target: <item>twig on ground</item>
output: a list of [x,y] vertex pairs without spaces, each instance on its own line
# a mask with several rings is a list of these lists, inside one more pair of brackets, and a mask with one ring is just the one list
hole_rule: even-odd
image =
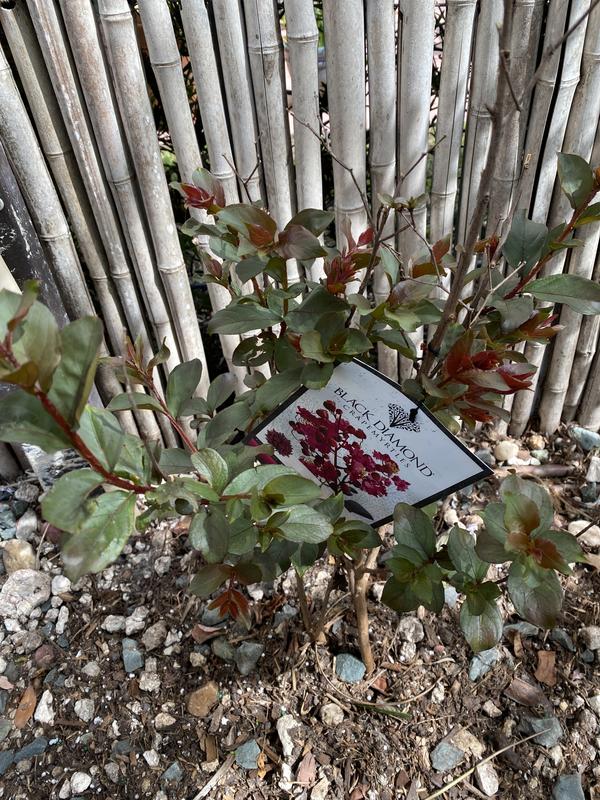
[[213,788],[217,785],[220,780],[230,769],[235,759],[235,754],[231,753],[227,758],[221,767],[214,774],[200,791],[192,800],[201,800],[206,797],[208,797]]

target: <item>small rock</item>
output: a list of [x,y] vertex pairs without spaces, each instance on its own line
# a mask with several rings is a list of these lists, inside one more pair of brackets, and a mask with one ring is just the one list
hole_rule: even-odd
[[472,734],[465,728],[459,727],[450,734],[446,739],[459,748],[464,752],[472,755],[478,759],[482,757],[486,747]]
[[159,576],[163,576],[167,574],[171,567],[171,561],[172,561],[170,556],[161,556],[156,558],[154,562],[154,570]]
[[258,765],[257,760],[261,751],[259,746],[253,738],[236,749],[235,762],[241,767],[248,770],[256,769]]
[[540,734],[531,740],[547,748],[553,747],[557,744],[564,734],[558,719],[551,717],[538,718],[531,715],[524,715],[518,728],[527,735],[535,733]]
[[483,704],[483,710],[486,715],[491,718],[497,718],[502,716],[502,711],[493,701],[489,700]]
[[136,641],[125,637],[122,642],[122,657],[125,670],[128,673],[132,673],[144,667],[144,658],[139,649]]
[[600,694],[589,697],[587,701],[588,704],[594,713],[600,716]]
[[34,609],[48,600],[50,596],[51,586],[51,579],[47,574],[31,569],[20,569],[10,575],[4,584],[0,593],[0,617],[15,618],[19,616],[29,617]]
[[570,432],[572,437],[577,441],[584,450],[589,451],[600,446],[600,434],[578,426],[572,427]]
[[223,637],[219,637],[211,641],[211,649],[215,656],[222,659],[222,660],[231,662],[234,661],[235,655],[235,651],[232,645]]
[[189,654],[189,660],[192,667],[197,668],[205,666],[207,662],[207,659],[205,655],[199,652],[195,651],[191,651]]
[[475,766],[475,776],[480,789],[486,796],[491,797],[497,794],[499,787],[499,781],[498,776],[493,766],[490,762],[489,762]]
[[600,457],[595,455],[590,458],[590,460],[586,476],[586,481],[592,483],[600,483]]
[[504,626],[504,633],[514,632],[519,633],[522,638],[533,637],[537,636],[539,632],[539,628],[531,623],[524,621],[516,623],[508,624]]
[[219,688],[217,683],[211,681],[193,692],[188,698],[187,707],[189,713],[198,718],[204,718],[208,716],[210,712],[217,702],[219,693]]
[[12,725],[9,719],[0,718],[0,742],[5,740],[12,729]]
[[587,482],[581,486],[580,491],[580,495],[582,502],[586,504],[590,504],[595,503],[598,498],[600,491],[600,484],[593,482]]
[[241,643],[234,653],[234,660],[237,668],[241,675],[246,676],[253,671],[260,657],[264,651],[264,646],[256,642],[245,641]]
[[518,457],[519,445],[515,442],[506,440],[498,443],[494,448],[493,454],[497,461],[503,462]]
[[184,778],[184,773],[182,768],[178,761],[174,761],[163,773],[161,776],[161,781],[169,783],[178,783]]
[[286,714],[278,719],[276,725],[277,732],[282,745],[283,756],[286,760],[293,756],[296,750],[298,756],[302,747],[302,742],[298,740],[302,737],[302,733],[304,726],[299,722],[290,714]]
[[169,729],[175,725],[177,721],[173,716],[169,714],[164,712],[159,712],[154,719],[154,726],[157,731],[161,731]]
[[127,637],[144,629],[145,625],[145,620],[149,613],[148,608],[141,606],[136,608],[130,616],[126,618],[125,625],[125,632]]
[[60,636],[64,633],[68,621],[69,615],[69,610],[67,606],[63,605],[60,609],[57,621],[55,627],[56,634]]
[[357,683],[361,681],[367,669],[361,660],[350,654],[346,653],[341,653],[336,656],[335,661],[335,670],[339,679],[347,683]]
[[496,464],[496,460],[490,449],[484,448],[475,451],[474,455],[478,458],[485,464],[492,467]]
[[91,678],[95,678],[99,676],[101,672],[100,667],[97,662],[93,661],[89,662],[83,666],[82,671],[85,675]]
[[0,502],[0,539],[5,540],[13,539],[16,535],[16,519],[14,514],[8,505]]
[[159,675],[155,672],[144,671],[139,678],[139,687],[142,691],[151,692],[158,692],[161,686],[161,680]]
[[15,755],[14,750],[10,750],[0,751],[0,776],[4,775],[7,769],[13,764]]
[[430,754],[431,764],[436,771],[443,773],[451,770],[459,764],[465,759],[465,752],[448,741],[442,739]]
[[119,766],[115,762],[109,761],[104,766],[104,770],[110,780],[114,783],[118,783],[120,778],[119,773]]
[[564,629],[560,628],[553,628],[550,634],[550,639],[554,642],[558,643],[562,647],[567,650],[574,653],[576,649],[572,639],[568,633]]
[[110,633],[113,633],[125,630],[126,621],[126,617],[119,615],[110,615],[105,618],[100,627],[104,630]]
[[545,448],[540,449],[533,449],[531,452],[531,456],[542,464],[549,462],[549,451]]
[[16,539],[12,539],[2,544],[3,560],[7,575],[10,575],[21,569],[34,570],[36,565],[36,557],[33,548],[29,542]]
[[165,640],[167,635],[167,624],[162,620],[149,627],[141,637],[142,642],[146,650],[149,651],[160,647]]
[[483,651],[475,655],[471,662],[469,669],[469,680],[476,681],[488,673],[491,669],[501,658],[501,654],[498,648],[491,648],[491,649]]
[[580,773],[565,775],[561,775],[558,779],[553,789],[552,796],[552,800],[585,800],[585,796],[582,788],[581,777]]
[[344,710],[334,703],[327,703],[320,708],[320,715],[321,721],[326,725],[330,727],[336,727],[342,723],[344,719]]
[[417,648],[415,642],[402,642],[399,653],[399,661],[402,663],[406,663],[412,661],[416,656]]
[[94,718],[95,708],[95,704],[93,700],[85,698],[76,701],[74,705],[74,710],[77,717],[85,722],[90,722]]
[[407,642],[417,643],[424,639],[425,634],[423,626],[419,620],[415,617],[409,616],[405,616],[400,619],[397,630],[401,639]]
[[579,632],[579,636],[589,650],[593,651],[600,650],[600,626],[589,626],[581,629]]
[[16,538],[20,540],[31,540],[38,529],[38,519],[34,509],[27,509],[19,519],[16,524]]
[[42,669],[50,669],[56,658],[56,652],[54,648],[51,644],[46,643],[37,648],[33,655],[34,663]]
[[91,785],[92,779],[88,773],[77,771],[71,777],[70,783],[71,787],[71,792],[74,794],[79,794],[86,791],[89,787]]
[[[582,542],[591,547],[600,547],[600,526],[596,525],[590,527],[590,523],[586,520],[575,520],[568,524],[568,532],[576,536],[580,542]],[[585,533],[578,535],[585,529]]]
[[52,580],[51,591],[54,596],[70,592],[72,584],[69,578],[63,575],[56,575]]
[[34,713],[34,719],[42,724],[52,725],[54,721],[53,698],[52,694],[49,690],[45,690],[42,694]]
[[160,757],[157,751],[153,749],[143,752],[143,757],[149,767],[153,768],[157,768],[160,763]]
[[527,443],[531,449],[540,449],[544,447],[546,443],[544,438],[541,434],[537,433],[531,433],[528,437]]
[[36,737],[33,741],[26,745],[17,752],[14,759],[17,762],[28,759],[30,759],[43,754],[48,746],[48,740],[42,736],[40,737]]
[[555,745],[554,747],[550,748],[548,752],[551,760],[554,766],[559,766],[563,759],[563,753],[562,749],[560,745]]

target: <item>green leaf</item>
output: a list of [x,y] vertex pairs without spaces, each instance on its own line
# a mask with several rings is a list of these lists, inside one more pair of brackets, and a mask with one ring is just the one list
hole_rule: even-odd
[[79,527],[78,532],[69,537],[62,550],[62,556],[66,571],[71,580],[77,580],[86,573],[97,573],[103,570],[118,557],[135,528],[135,494],[130,492],[116,491],[102,494],[98,499],[92,512]]
[[261,385],[256,391],[253,409],[255,411],[265,412],[277,407],[282,403],[300,386],[301,382],[302,368],[294,368],[272,376]]
[[108,411],[113,412],[138,409],[155,411],[159,413],[164,413],[159,401],[143,392],[125,392],[114,397],[109,403],[107,407]]
[[319,486],[311,480],[298,475],[287,475],[277,477],[272,480],[263,487],[262,494],[267,503],[278,506],[289,506],[306,503],[321,497],[321,490]]
[[318,209],[307,208],[301,211],[290,220],[289,225],[300,226],[307,229],[316,236],[320,236],[329,226],[332,222],[335,216],[333,212],[325,211]]
[[265,269],[266,265],[265,261],[259,256],[250,256],[252,257],[245,258],[238,262],[236,266],[236,273],[241,283],[245,283],[260,274]]
[[432,522],[424,511],[405,503],[398,503],[394,512],[394,536],[398,544],[394,549],[394,554],[406,559],[413,564],[418,565],[427,561],[436,554],[436,537]]
[[501,329],[502,333],[508,333],[520,327],[520,325],[529,320],[533,312],[533,299],[530,295],[526,295],[507,300],[500,298],[494,298],[490,304],[497,309],[501,317]]
[[229,540],[229,553],[233,555],[243,555],[252,551],[256,545],[257,541],[257,529],[253,521],[243,517],[234,520],[231,524]]
[[63,431],[46,412],[38,398],[20,389],[16,389],[0,399],[0,441],[15,443],[25,443],[34,445],[49,453],[71,446],[70,440]]
[[310,363],[304,366],[301,375],[301,382],[307,389],[320,389],[325,387],[329,381],[333,373],[334,363],[319,364],[315,363]]
[[224,495],[245,494],[250,492],[256,488],[259,492],[263,489],[265,485],[278,476],[287,475],[297,475],[296,471],[290,467],[283,466],[283,465],[274,464],[272,465],[263,465],[245,470],[236,476],[226,487],[223,493]]
[[277,230],[277,226],[274,220],[264,211],[254,206],[247,204],[231,204],[219,211],[218,216],[218,222],[223,223],[241,233],[247,236],[248,226],[257,226],[265,230],[273,236]]
[[552,525],[554,514],[552,503],[549,493],[541,486],[533,480],[526,480],[515,475],[511,475],[502,482],[500,489],[500,493],[503,500],[506,500],[510,494],[525,497],[530,500],[537,506],[540,520],[539,525],[549,529]]
[[490,564],[480,559],[475,550],[475,541],[472,535],[465,530],[455,525],[448,536],[448,554],[455,568],[466,575],[472,580],[477,582],[481,581],[485,578]]
[[241,401],[233,404],[218,412],[206,425],[201,432],[198,440],[203,442],[198,446],[211,446],[221,444],[234,436],[238,430],[243,431],[251,418],[250,410],[246,402]]
[[563,563],[555,567],[567,575],[571,573],[570,564],[585,561],[585,554],[575,537],[571,534],[564,531],[542,530],[535,533],[534,540],[543,540],[551,542],[556,548],[560,556]]
[[317,287],[307,295],[300,305],[290,311],[285,318],[288,327],[298,333],[305,333],[314,329],[318,318],[327,313],[333,312],[350,311],[350,306],[346,301],[331,294],[322,287]]
[[179,364],[169,373],[166,391],[166,403],[169,410],[174,417],[180,416],[182,407],[189,401],[196,390],[201,378],[202,372],[202,363],[198,358],[193,360]]
[[49,523],[64,531],[77,532],[83,523],[93,515],[94,501],[90,499],[91,492],[103,484],[104,478],[93,470],[86,468],[67,473],[60,478],[46,494],[42,502],[42,512],[45,520]]
[[201,598],[207,598],[217,590],[228,578],[231,571],[231,567],[221,564],[207,564],[200,568],[190,583],[189,587],[189,591]]
[[325,352],[325,349],[320,331],[314,330],[303,334],[300,340],[300,346],[302,354],[305,358],[309,358],[321,363],[333,363],[335,360],[335,356]]
[[[440,577],[437,581],[433,576],[429,577],[425,572],[415,582],[403,582],[392,576],[386,581],[382,595],[382,602],[386,605],[399,613],[415,610],[422,605],[437,613],[442,609],[444,601],[444,591],[440,572]],[[429,600],[424,599],[424,595],[429,595]]]
[[18,362],[23,365],[29,362],[34,364],[36,368],[36,377],[40,387],[47,392],[51,386],[53,374],[61,359],[60,346],[60,336],[58,326],[51,312],[39,302],[34,302],[30,308],[24,321],[18,330],[19,336],[14,338],[13,351]]
[[547,238],[548,230],[545,225],[527,219],[525,209],[522,209],[514,215],[510,231],[502,249],[503,254],[508,264],[515,269],[520,265],[525,264],[525,273],[538,261],[542,254]]
[[572,208],[576,209],[582,206],[593,193],[595,186],[594,174],[588,163],[582,158],[576,154],[558,153],[558,175],[561,187],[568,199]]
[[227,372],[219,375],[211,382],[208,390],[206,399],[209,410],[213,412],[227,401],[235,391],[236,385],[236,381],[235,376],[231,373]]
[[219,502],[219,497],[212,488],[192,477],[178,476],[157,486],[145,496],[150,502],[175,508],[177,500],[183,500],[189,503],[193,508],[197,508],[203,499],[212,502]]
[[202,509],[195,514],[190,524],[189,535],[190,542],[193,548],[201,552],[204,559],[209,563],[220,563],[228,553],[230,526],[223,512],[218,508],[213,506],[206,509]]
[[226,308],[214,313],[208,325],[208,333],[235,334],[245,333],[261,329],[266,329],[278,324],[281,320],[280,315],[256,303],[245,301],[231,304]]
[[60,335],[62,356],[60,363],[54,372],[49,398],[64,416],[71,426],[76,427],[87,401],[93,385],[97,363],[97,354],[103,337],[101,320],[94,317],[86,317],[70,323],[61,330]]
[[193,469],[190,454],[181,448],[166,448],[161,451],[159,462],[159,466],[162,472],[168,475],[173,474],[190,473]]
[[287,520],[278,527],[285,539],[296,542],[315,543],[326,541],[333,532],[333,527],[328,518],[309,506],[299,505],[289,509]]
[[327,255],[326,251],[317,237],[304,227],[288,223],[285,229],[280,233],[277,250],[285,259],[297,259],[301,261],[306,261]]
[[560,303],[568,306],[577,312],[585,315],[600,314],[600,284],[577,275],[561,274],[539,278],[530,283],[527,288],[530,293],[539,300],[554,303]]
[[505,505],[498,503],[492,503],[487,505],[483,513],[485,528],[478,533],[476,547],[476,553],[480,558],[489,563],[503,563],[509,558],[509,553],[506,548],[507,536],[504,519],[505,511]]
[[542,628],[551,628],[555,626],[562,605],[563,595],[559,580],[554,572],[543,568],[538,565],[530,558],[515,560],[510,567],[507,584],[508,592],[518,614],[525,619]]
[[[475,652],[491,649],[501,639],[503,627],[502,617],[496,601],[484,595],[483,598],[475,593],[467,595],[460,612],[460,625],[467,641]],[[483,584],[482,588],[488,584]]]
[[107,470],[112,471],[118,463],[120,454],[126,437],[115,416],[107,410],[100,409],[87,405],[81,417],[79,434],[87,446]]
[[228,467],[226,462],[220,454],[215,450],[210,448],[206,448],[192,454],[191,459],[194,468],[219,495],[222,492],[228,481]]

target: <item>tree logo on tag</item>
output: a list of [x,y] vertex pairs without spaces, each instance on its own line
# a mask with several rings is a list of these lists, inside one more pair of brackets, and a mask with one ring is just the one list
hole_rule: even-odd
[[403,430],[419,433],[421,429],[419,424],[411,418],[413,416],[412,412],[408,413],[400,406],[396,404],[388,404],[389,418],[389,426],[395,428],[399,428]]

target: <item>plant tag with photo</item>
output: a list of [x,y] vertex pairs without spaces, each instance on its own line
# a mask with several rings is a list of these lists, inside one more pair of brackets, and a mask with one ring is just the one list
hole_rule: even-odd
[[428,411],[405,395],[397,384],[367,365],[357,360],[337,365],[327,386],[320,390],[300,389],[251,432],[250,439],[272,445],[277,460],[322,485],[324,496],[339,492],[343,493],[347,510],[351,516],[378,526],[391,520],[397,503],[402,502],[417,506],[423,506],[492,474],[492,470],[477,458]]

